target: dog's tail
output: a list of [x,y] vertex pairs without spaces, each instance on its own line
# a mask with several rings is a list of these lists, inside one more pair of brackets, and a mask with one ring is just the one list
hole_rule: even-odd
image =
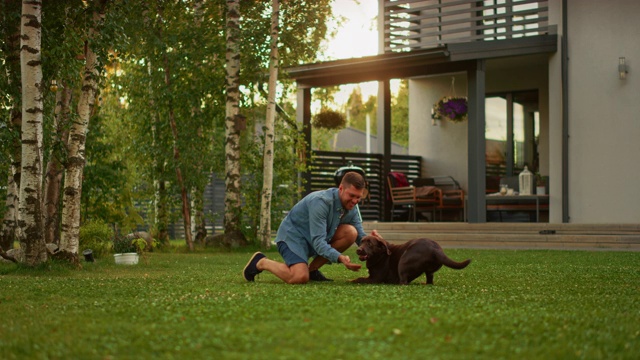
[[442,264],[450,268],[459,270],[463,269],[469,265],[472,259],[468,259],[461,262],[457,262],[449,258],[443,253],[442,252],[440,258],[441,257],[440,262],[441,260]]

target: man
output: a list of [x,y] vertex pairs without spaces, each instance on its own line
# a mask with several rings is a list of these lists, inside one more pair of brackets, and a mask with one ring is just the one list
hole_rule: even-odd
[[[342,263],[348,270],[357,271],[361,268],[360,264],[351,263],[350,258],[342,253],[355,243],[359,244],[362,237],[366,236],[356,206],[362,197],[365,190],[365,179],[357,172],[347,172],[338,187],[311,193],[297,203],[283,220],[277,232],[276,243],[285,263],[281,263],[267,258],[260,252],[255,253],[244,268],[243,275],[247,281],[254,281],[256,275],[266,270],[289,284],[303,284],[309,281],[330,281],[318,269],[327,262]],[[309,265],[307,262],[310,257],[316,257]],[[375,229],[372,234],[377,235]]]

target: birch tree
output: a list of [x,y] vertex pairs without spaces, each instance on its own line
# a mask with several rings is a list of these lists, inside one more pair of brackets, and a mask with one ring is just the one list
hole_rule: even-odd
[[42,192],[41,188],[42,184],[43,108],[41,48],[41,16],[42,2],[35,0],[24,0],[22,4],[21,39],[20,56],[22,87],[22,154],[19,205],[20,244],[25,256],[25,263],[31,267],[47,261],[47,253],[44,241],[42,221]]
[[[191,193],[192,225],[192,233],[195,233],[195,242],[203,244],[207,235],[205,215],[204,214],[204,196],[206,184],[199,186],[193,186]],[[193,5],[194,21],[193,19],[194,26],[199,33],[202,29],[202,26],[204,18],[203,5],[203,0],[195,0]],[[194,106],[192,110],[192,116],[201,116],[200,107]],[[204,137],[202,128],[198,128],[197,135],[199,144],[201,143]],[[202,173],[205,169],[197,166],[196,168],[199,173]],[[193,38],[194,46],[198,46],[196,38]],[[194,66],[201,67],[200,63],[196,62]]]
[[78,119],[71,124],[67,149],[67,160],[64,184],[60,250],[77,255],[78,251],[83,170],[86,162],[85,155],[85,144],[90,118],[93,114],[96,96],[98,91],[99,67],[99,59],[93,49],[98,33],[97,27],[104,18],[104,5],[106,0],[97,1],[93,14],[93,23],[88,32],[87,46],[85,46],[85,63],[83,71],[82,88],[77,107]]
[[20,81],[20,61],[21,5],[19,1],[11,1],[6,3],[2,13],[3,44],[0,44],[3,56],[4,68],[2,87],[6,88],[5,97],[0,98],[0,108],[6,108],[6,125],[0,123],[0,127],[4,127],[0,136],[0,141],[7,145],[5,157],[9,161],[3,161],[2,166],[6,166],[7,180],[5,205],[0,232],[0,248],[7,250],[13,248],[14,241],[18,238],[19,197],[21,170],[21,135],[22,117],[20,100],[22,87]]
[[240,229],[241,221],[241,183],[240,160],[240,131],[243,127],[244,117],[239,114],[240,82],[239,74],[240,66],[240,7],[239,0],[227,0],[226,60],[226,100],[225,123],[225,184],[226,188],[225,197],[224,232],[226,242],[233,247],[241,245],[246,241]]
[[259,237],[263,248],[268,249],[271,243],[271,206],[273,175],[274,143],[275,135],[274,126],[276,111],[276,88],[278,76],[278,63],[279,65],[278,50],[279,16],[279,0],[273,0],[271,22],[271,43],[269,67],[268,98],[265,126],[263,165],[263,182]]

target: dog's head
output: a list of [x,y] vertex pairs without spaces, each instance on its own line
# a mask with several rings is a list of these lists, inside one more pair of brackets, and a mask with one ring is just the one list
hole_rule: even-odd
[[357,248],[356,253],[359,257],[359,261],[366,261],[378,257],[391,255],[391,251],[388,246],[388,244],[385,240],[380,237],[376,236],[366,236],[362,238],[361,245]]

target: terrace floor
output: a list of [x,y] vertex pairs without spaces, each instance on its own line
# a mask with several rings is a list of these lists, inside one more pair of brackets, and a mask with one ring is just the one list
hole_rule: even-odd
[[421,237],[427,237],[436,241],[444,248],[531,249],[578,250],[633,251],[640,251],[640,224],[560,224],[538,223],[485,223],[481,224],[432,222],[372,222],[366,221],[362,223],[365,231],[369,234],[374,228],[388,241],[392,243],[401,243],[410,239]]

